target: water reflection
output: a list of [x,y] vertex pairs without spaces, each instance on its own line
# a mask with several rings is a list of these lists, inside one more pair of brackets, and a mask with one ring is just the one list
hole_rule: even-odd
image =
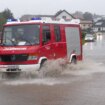
[[85,43],[84,47],[85,45],[86,47],[86,49],[91,50],[100,49],[98,48],[102,49],[103,49],[103,48],[105,45],[105,35],[97,35],[96,38],[95,42],[89,42]]
[[97,35],[96,38],[97,41],[102,41],[103,39],[103,35]]
[[95,43],[91,42],[87,43],[89,42],[85,43],[84,47],[85,46],[87,46],[86,49],[93,50],[93,46],[95,46],[93,44]]
[[102,35],[97,35],[96,37],[96,41],[95,42],[91,42],[87,43],[83,46],[83,51],[84,57],[96,60],[99,61],[97,60],[104,61],[105,57],[105,35],[104,34]]

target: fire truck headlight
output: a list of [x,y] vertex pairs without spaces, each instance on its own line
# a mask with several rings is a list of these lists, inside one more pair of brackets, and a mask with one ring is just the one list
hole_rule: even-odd
[[30,55],[29,54],[28,60],[37,60],[38,58],[38,56]]

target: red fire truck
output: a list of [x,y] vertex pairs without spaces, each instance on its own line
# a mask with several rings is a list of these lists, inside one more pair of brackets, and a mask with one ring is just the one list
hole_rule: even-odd
[[75,22],[67,22],[63,20],[46,20],[39,18],[33,18],[32,20],[28,21],[10,20],[4,25],[2,33],[0,49],[0,71],[18,71],[26,70],[36,69],[40,68],[43,63],[47,60],[52,60],[56,59],[61,58],[65,59],[69,63],[74,61],[75,62],[79,60],[82,60],[82,49],[81,34],[80,25]]

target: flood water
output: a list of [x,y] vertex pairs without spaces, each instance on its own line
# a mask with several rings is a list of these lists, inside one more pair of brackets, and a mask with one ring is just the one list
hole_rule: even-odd
[[[102,90],[104,86],[105,87],[105,83],[103,83],[105,78],[105,36],[103,35],[99,35],[101,36],[97,36],[97,38],[95,42],[84,43],[86,44],[84,45],[83,46],[83,61],[78,63],[77,65],[67,65],[63,67],[57,63],[62,61],[61,59],[57,61],[51,61],[47,62],[46,66],[40,71],[36,71],[32,70],[30,72],[26,72],[22,73],[19,77],[15,78],[8,78],[4,76],[0,75],[0,105],[99,105],[97,102],[102,102],[100,105],[104,105],[105,104],[104,99],[105,94],[103,94],[105,89],[102,92]],[[102,97],[103,96],[103,98],[98,98],[97,94],[101,96]],[[100,88],[100,84],[103,85],[103,87]],[[97,80],[98,77],[101,80]],[[101,94],[99,92],[100,90]]]

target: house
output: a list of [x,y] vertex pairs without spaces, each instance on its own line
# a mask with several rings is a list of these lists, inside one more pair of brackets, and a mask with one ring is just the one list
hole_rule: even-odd
[[82,20],[80,22],[81,29],[84,30],[91,29],[93,25],[93,22],[92,21]]
[[22,21],[26,21],[31,20],[31,19],[36,17],[47,18],[53,18],[55,16],[53,15],[24,15],[19,19]]
[[57,12],[54,17],[58,19],[62,19],[62,18],[69,21],[73,19],[74,19],[76,18],[72,16],[74,15],[72,15],[65,10],[61,10]]
[[[57,12],[55,16],[56,18],[60,18],[61,19],[62,18],[66,20],[71,21],[73,19],[77,19],[76,16],[69,13],[65,10],[61,10]],[[80,18],[81,19],[78,18],[79,21],[80,19],[80,26],[82,30],[86,30],[92,28],[93,24],[93,22],[91,21],[84,20]]]
[[93,26],[93,31],[97,33],[105,33],[105,19],[101,19],[97,21]]
[[[68,12],[65,10],[60,10],[54,15],[24,15],[19,19],[22,21],[26,20],[30,20],[32,18],[36,17],[40,17],[46,19],[46,18],[49,19],[47,18],[52,19],[59,19],[57,20],[62,19],[63,19],[67,21],[72,21],[70,20],[76,19],[73,15]],[[77,19],[79,21],[81,22],[79,22],[82,30],[86,30],[92,28],[93,22],[92,21],[88,21],[81,19]]]
[[54,15],[23,15],[20,19],[21,21],[26,20],[30,20],[31,18],[38,17],[44,18],[57,19],[62,19],[62,18],[69,21],[73,19],[75,19],[72,15],[65,10],[61,10],[59,11]]

